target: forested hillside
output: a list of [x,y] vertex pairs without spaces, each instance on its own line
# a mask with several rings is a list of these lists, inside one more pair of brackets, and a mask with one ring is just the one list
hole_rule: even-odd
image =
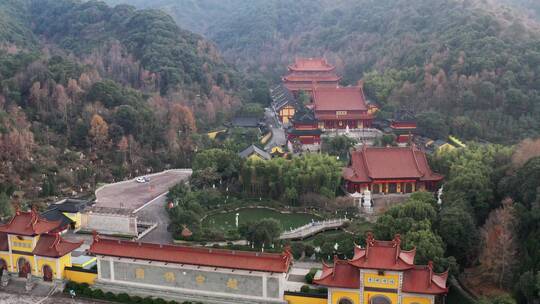
[[241,102],[242,98],[251,98],[238,74],[222,60],[213,45],[197,35],[179,28],[168,14],[154,10],[139,10],[127,5],[112,7],[97,1],[86,2],[67,0],[9,0],[0,2],[0,191],[11,195],[14,190],[24,190],[26,198],[45,197],[93,188],[97,182],[112,181],[131,175],[164,168],[189,166],[192,153],[205,144],[197,133],[221,124]]
[[[468,139],[482,139],[495,142],[508,143],[540,134],[540,105],[539,84],[540,42],[538,30],[532,29],[516,14],[506,12],[497,5],[488,5],[483,1],[437,0],[395,0],[377,1],[369,0],[313,1],[301,0],[269,1],[256,0],[241,4],[232,1],[233,13],[224,9],[220,17],[204,21],[212,24],[204,34],[218,45],[228,60],[249,72],[260,73],[277,81],[288,63],[296,56],[326,56],[344,76],[344,84],[351,84],[364,77],[368,96],[382,105],[386,113],[390,113],[396,108],[408,108],[417,113],[424,130],[435,130],[425,135],[444,138],[449,133]],[[184,13],[175,17],[179,23],[189,27],[192,23]],[[170,8],[174,1],[161,0],[160,4]],[[210,9],[211,14],[218,14],[217,10]]]

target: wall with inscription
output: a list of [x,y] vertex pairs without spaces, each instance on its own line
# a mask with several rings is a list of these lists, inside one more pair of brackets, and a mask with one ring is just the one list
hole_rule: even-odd
[[[225,272],[211,271],[200,269],[187,269],[173,266],[169,267],[165,266],[131,262],[125,261],[114,261],[113,264],[115,281],[120,282],[128,282],[149,285],[153,285],[157,287],[174,287],[198,291],[213,292],[235,295],[242,295],[259,297],[263,297],[263,279],[262,274],[255,274],[251,275],[238,273],[240,271],[225,270]],[[277,278],[270,278],[267,282],[267,297],[279,298],[279,282]]]

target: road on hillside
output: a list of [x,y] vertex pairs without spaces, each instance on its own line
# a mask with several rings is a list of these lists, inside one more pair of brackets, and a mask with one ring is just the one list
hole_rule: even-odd
[[178,183],[187,179],[191,174],[191,170],[170,170],[159,173],[148,175],[150,181],[146,183],[139,183],[134,180],[125,181],[106,185],[96,190],[96,207],[120,208],[134,210],[138,209],[167,191],[171,187]]
[[157,222],[157,227],[152,230],[152,231],[141,238],[140,241],[154,243],[167,244],[171,244],[173,240],[172,235],[167,230],[170,220],[166,210],[166,194],[158,198],[137,213],[140,218],[146,221]]
[[284,146],[287,142],[285,133],[274,112],[271,109],[267,108],[265,110],[265,120],[266,124],[272,132],[272,136],[271,140],[267,143],[266,148],[271,148],[275,146]]

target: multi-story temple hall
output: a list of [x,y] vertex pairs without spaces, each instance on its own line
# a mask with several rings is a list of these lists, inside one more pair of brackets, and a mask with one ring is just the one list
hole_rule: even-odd
[[449,291],[446,285],[448,272],[440,273],[435,273],[431,261],[428,265],[420,266],[414,265],[415,249],[408,251],[402,250],[400,246],[401,241],[398,234],[392,241],[383,241],[375,240],[372,234],[368,234],[365,248],[355,247],[354,257],[350,260],[343,260],[335,259],[333,266],[323,265],[323,270],[317,273],[314,283],[328,288],[328,294],[327,303],[332,304],[428,304],[439,303],[438,299]]
[[328,87],[333,88],[337,87],[340,78],[335,71],[335,67],[329,64],[325,58],[296,58],[294,63],[288,66],[289,73],[283,77],[283,85],[295,95],[297,95],[301,91],[311,93],[314,86],[321,87]]

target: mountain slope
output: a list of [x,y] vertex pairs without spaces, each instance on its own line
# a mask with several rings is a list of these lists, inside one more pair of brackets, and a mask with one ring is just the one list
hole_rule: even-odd
[[212,44],[197,35],[179,28],[170,16],[155,10],[137,10],[133,7],[124,5],[112,8],[99,1],[84,2],[72,0],[11,0],[0,3],[0,62],[0,192],[26,191],[25,199],[34,199],[58,194],[71,195],[73,191],[90,191],[97,183],[116,180],[151,170],[188,166],[195,151],[206,144],[197,133],[198,129],[206,130],[220,124],[231,115],[240,102],[244,89],[243,81],[236,71],[224,62]]
[[[383,115],[389,115],[395,108],[406,108],[417,112],[425,134],[444,138],[449,132],[466,139],[482,139],[497,142],[515,142],[521,138],[540,135],[540,89],[539,85],[540,33],[526,24],[518,15],[505,13],[497,5],[487,9],[483,1],[441,0],[388,0],[384,1],[366,0],[316,1],[297,0],[269,1],[255,0],[242,4],[235,4],[233,13],[212,21],[205,34],[218,45],[226,58],[246,71],[260,73],[277,82],[288,64],[296,56],[326,56],[344,76],[344,84],[352,84],[364,76],[369,97],[383,105]],[[189,24],[180,16],[176,16],[180,23]],[[162,0],[168,5],[173,1]]]

